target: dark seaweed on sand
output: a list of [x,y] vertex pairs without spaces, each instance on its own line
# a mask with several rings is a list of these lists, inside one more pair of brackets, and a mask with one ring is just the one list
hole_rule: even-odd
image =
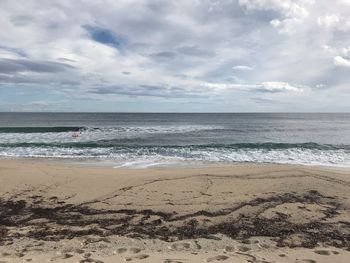
[[[191,214],[181,215],[150,210],[123,209],[119,210],[102,210],[90,208],[86,205],[76,205],[66,204],[54,197],[44,201],[41,196],[32,196],[32,201],[16,200],[8,200],[0,199],[0,242],[11,241],[24,236],[40,240],[57,240],[92,235],[103,237],[117,235],[141,238],[161,239],[167,241],[194,238],[215,238],[214,234],[223,234],[235,239],[244,240],[251,237],[258,236],[271,237],[277,241],[277,245],[294,247],[298,246],[310,248],[322,243],[337,247],[350,249],[350,226],[345,222],[329,223],[325,221],[337,215],[341,205],[332,197],[323,196],[316,191],[310,191],[301,196],[293,193],[277,194],[267,198],[257,198],[250,201],[237,204],[223,210],[213,212],[207,211],[197,211]],[[299,224],[289,222],[285,213],[269,219],[258,216],[268,209],[284,203],[298,203],[309,204],[319,204],[327,206],[323,220]],[[219,216],[226,216],[247,206],[259,207],[258,212],[252,216],[241,213],[235,220],[227,216],[227,221],[210,225],[206,227],[199,221],[198,216],[205,217],[208,222]],[[18,228],[28,227],[29,231],[22,233],[8,230],[13,227]],[[292,236],[299,236],[299,242],[290,242]]]

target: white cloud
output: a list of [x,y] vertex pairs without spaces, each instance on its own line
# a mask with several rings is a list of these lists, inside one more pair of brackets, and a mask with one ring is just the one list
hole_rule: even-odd
[[316,84],[316,88],[322,89],[323,88],[328,87],[326,85],[321,83],[322,84]]
[[341,53],[345,56],[350,56],[350,47],[345,47],[341,49]]
[[334,63],[336,66],[343,67],[350,67],[350,60],[342,57],[340,56],[336,56],[334,59]]
[[335,53],[336,51],[336,49],[335,48],[328,45],[322,45],[321,48],[326,51],[330,53]]
[[303,22],[303,20],[309,16],[309,7],[314,4],[314,0],[239,0],[240,5],[244,7],[248,10],[272,10],[280,13],[283,18],[278,18],[270,20],[270,24],[275,28],[281,33],[291,34],[295,32],[297,26]]
[[331,15],[327,15],[322,17],[318,17],[318,19],[317,21],[320,26],[331,27],[340,23],[341,19],[340,19],[339,15],[333,14]]
[[295,92],[303,92],[304,90],[302,86],[298,85],[292,85],[288,83],[284,82],[264,82],[258,85],[261,89],[272,92],[290,91]]
[[341,31],[348,31],[350,28],[350,19],[346,17],[344,17],[338,14],[329,14],[331,15],[327,15],[319,17],[318,17],[317,21],[318,25],[326,28],[327,29],[333,29]]
[[270,21],[270,24],[275,28],[281,33],[288,34],[294,33],[297,29],[297,25],[302,23],[302,19],[296,18],[286,18],[288,19],[281,20],[275,19]]
[[236,65],[238,66],[234,66],[233,69],[234,70],[245,71],[249,71],[253,70],[253,68],[249,66],[245,65]]
[[306,17],[309,15],[309,11],[306,8],[315,2],[311,0],[239,0],[240,5],[245,6],[249,10],[274,10],[280,12],[287,17]]
[[333,60],[333,64],[337,66],[344,67],[348,67],[350,60],[348,59],[350,56],[350,47],[344,47],[340,48],[334,47],[327,45],[323,45],[322,47],[326,52],[332,56]]
[[292,85],[288,83],[284,82],[261,82],[263,83],[253,84],[238,84],[216,83],[203,83],[202,86],[215,90],[220,90],[237,89],[254,91],[265,92],[303,92],[305,87],[301,85]]

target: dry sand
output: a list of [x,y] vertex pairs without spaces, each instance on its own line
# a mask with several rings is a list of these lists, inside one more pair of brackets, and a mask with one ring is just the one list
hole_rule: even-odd
[[1,160],[0,165],[0,262],[161,262],[165,263],[188,262],[304,262],[308,263],[333,262],[350,262],[350,172],[332,169],[279,165],[241,165],[216,167],[135,169],[85,168],[65,164],[34,161],[15,161]]

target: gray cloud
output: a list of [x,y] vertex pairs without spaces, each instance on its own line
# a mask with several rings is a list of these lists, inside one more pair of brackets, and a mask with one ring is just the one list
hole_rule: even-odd
[[203,49],[197,46],[182,46],[177,49],[177,51],[178,53],[189,56],[202,57],[206,57],[215,55],[213,50],[209,50]]
[[278,104],[287,104],[287,102],[282,102],[277,100],[266,98],[259,97],[255,97],[253,98],[252,99],[252,100],[260,104],[265,104],[269,105]]
[[38,61],[23,59],[0,59],[0,73],[6,74],[22,72],[28,72],[47,73],[51,73],[60,72],[66,70],[73,69],[74,67],[67,64],[62,63],[58,62],[42,61]]
[[155,54],[150,54],[151,57],[159,59],[170,59],[176,57],[176,53],[175,52],[167,51],[161,51],[163,52],[153,53]]
[[275,97],[270,101],[272,110],[276,101],[289,101],[299,105],[304,101],[337,107],[339,101],[345,101],[349,92],[346,87],[349,82],[350,44],[349,23],[350,11],[346,1],[276,0],[167,1],[147,0],[139,2],[106,0],[104,6],[95,1],[35,1],[29,0],[17,6],[13,1],[4,0],[0,12],[2,27],[0,34],[0,85],[11,83],[17,87],[34,86],[38,89],[46,90],[48,86],[70,99],[70,94],[74,93],[76,98],[89,96],[110,97],[127,96],[151,98],[207,98],[211,100],[245,101],[252,108],[260,102],[256,98]]
[[149,97],[172,98],[185,98],[192,97],[198,98],[203,97],[196,92],[192,92],[182,88],[178,87],[166,87],[166,90],[163,86],[149,85],[141,85],[137,87],[130,87],[110,86],[98,87],[88,91],[93,94],[104,95],[121,95],[132,96]]
[[25,51],[20,49],[14,48],[3,46],[0,45],[0,50],[2,49],[7,51],[10,52],[11,52],[19,56],[20,57],[27,57],[26,53],[24,52]]
[[10,19],[13,24],[20,27],[22,26],[26,26],[27,25],[33,21],[34,21],[34,18],[30,15],[14,15],[13,17],[12,15]]

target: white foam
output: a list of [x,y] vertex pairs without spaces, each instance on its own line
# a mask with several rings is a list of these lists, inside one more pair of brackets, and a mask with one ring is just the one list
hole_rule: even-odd
[[291,164],[312,165],[322,165],[344,167],[350,167],[350,152],[345,150],[331,150],[305,149],[297,148],[268,150],[266,149],[238,149],[216,148],[207,148],[201,149],[188,147],[170,148],[163,148],[159,147],[149,148],[125,148],[117,150],[111,147],[101,148],[83,148],[39,147],[0,147],[0,157],[9,157],[13,158],[20,157],[35,157],[72,158],[81,158],[85,159],[89,158],[104,159],[111,160],[114,167],[127,167],[142,168],[154,166],[170,166],[184,162],[221,162],[225,163],[240,162],[269,163]]
[[112,168],[139,168],[139,169],[143,168],[147,168],[151,167],[160,166],[166,164],[166,162],[158,162],[154,160],[138,160],[134,161],[122,163],[120,165],[116,165]]

